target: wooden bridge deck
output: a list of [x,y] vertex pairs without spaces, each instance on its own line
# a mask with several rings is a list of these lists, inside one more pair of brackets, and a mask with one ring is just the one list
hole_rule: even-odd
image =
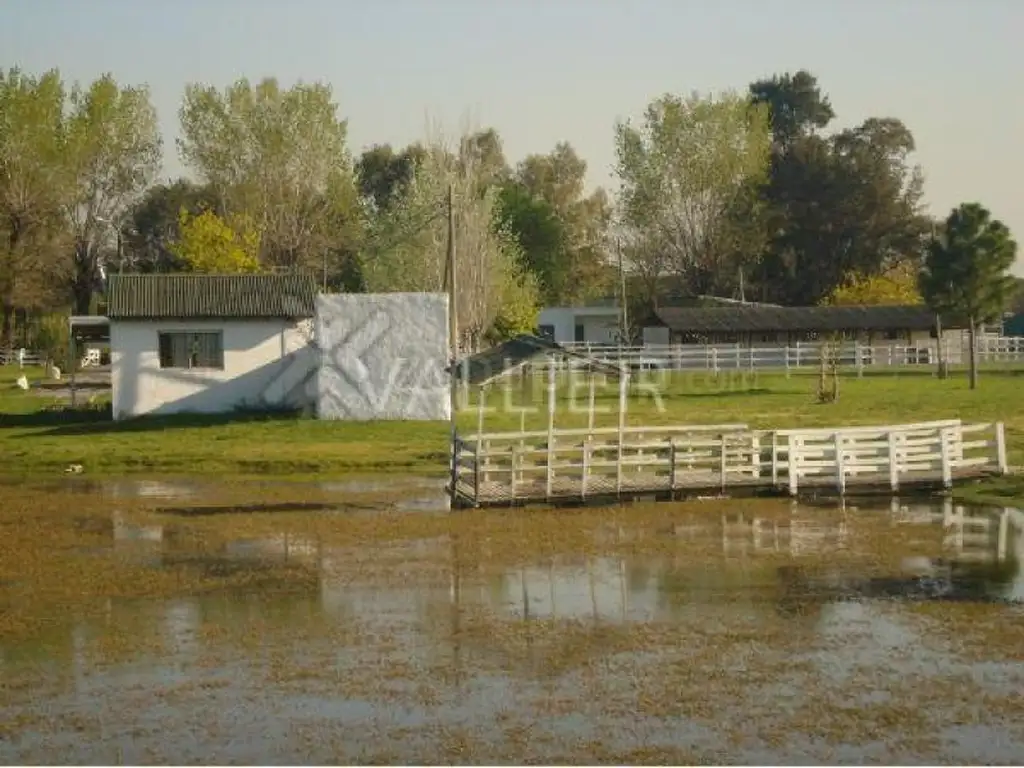
[[891,493],[912,488],[948,488],[956,482],[1007,472],[1003,424],[963,424],[958,420],[903,425],[825,429],[755,431],[742,424],[481,434],[470,439],[456,438],[452,473],[456,503],[465,506],[503,506],[535,503],[566,504],[641,497],[666,498],[700,495],[748,495],[782,493]]

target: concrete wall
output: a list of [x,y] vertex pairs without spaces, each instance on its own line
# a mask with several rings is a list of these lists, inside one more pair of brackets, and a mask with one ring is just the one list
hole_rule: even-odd
[[320,295],[317,299],[315,336],[321,352],[317,384],[317,415],[324,419],[368,420],[382,419],[421,420],[448,420],[450,416],[450,394],[448,373],[448,297],[443,294],[414,293]]
[[619,310],[611,307],[552,307],[541,310],[538,320],[538,326],[551,326],[554,330],[554,342],[563,343],[576,341],[575,328],[577,324],[584,325],[584,342],[610,344],[615,343],[619,324]]
[[[298,323],[282,320],[226,320],[222,321],[112,321],[110,326],[112,407],[114,419],[149,414],[227,412],[240,407],[310,407],[315,391],[312,380],[315,370],[316,351],[311,345],[312,323],[308,321]],[[203,369],[160,369],[158,333],[166,331],[219,331],[223,333],[224,366],[223,370]]]

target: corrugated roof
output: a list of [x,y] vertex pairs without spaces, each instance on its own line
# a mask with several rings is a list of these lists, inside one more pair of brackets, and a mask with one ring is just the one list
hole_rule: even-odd
[[704,333],[731,333],[780,331],[809,332],[907,330],[926,331],[934,327],[934,313],[923,306],[846,306],[790,307],[750,306],[737,305],[729,307],[696,307],[664,308],[655,310],[653,318],[674,331]]
[[549,356],[577,359],[586,363],[583,367],[614,376],[620,373],[618,367],[597,360],[581,353],[569,350],[553,341],[544,338],[528,335],[520,335],[497,346],[463,358],[455,365],[455,376],[460,381],[465,381],[474,386],[482,385],[505,374],[534,359]]
[[117,274],[109,276],[107,316],[112,320],[175,319],[249,319],[270,318],[293,319],[312,317],[315,313],[316,282],[312,275],[299,273],[279,274],[241,274],[217,275],[189,274]]

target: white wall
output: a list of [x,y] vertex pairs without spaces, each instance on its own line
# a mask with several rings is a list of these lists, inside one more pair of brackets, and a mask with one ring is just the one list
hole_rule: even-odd
[[[114,419],[147,414],[227,412],[242,406],[278,406],[305,407],[314,395],[316,353],[309,343],[313,327],[310,321],[297,323],[283,320],[226,320],[222,321],[110,321],[112,408]],[[159,363],[158,333],[164,331],[219,331],[223,332],[224,366],[222,370],[199,369],[195,370],[161,369]]]
[[368,420],[386,419],[407,420],[448,420],[450,416],[450,379],[447,372],[449,350],[448,333],[448,296],[440,293],[322,294],[316,299],[316,337],[322,350],[317,378],[317,415],[323,419]]
[[549,325],[554,327],[554,341],[561,343],[571,343],[575,341],[575,327],[578,323],[584,326],[584,342],[610,344],[615,343],[619,322],[619,309],[611,307],[552,307],[541,310],[538,320],[538,325]]

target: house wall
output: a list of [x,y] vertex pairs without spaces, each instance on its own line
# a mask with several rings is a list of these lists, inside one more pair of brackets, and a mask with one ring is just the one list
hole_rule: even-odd
[[538,326],[550,326],[554,332],[554,341],[561,343],[571,343],[577,341],[575,330],[577,325],[583,325],[584,335],[582,341],[595,344],[613,344],[617,342],[617,334],[619,323],[619,309],[612,307],[553,307],[542,310],[539,316]]
[[[150,414],[227,412],[240,407],[310,407],[314,393],[312,378],[315,373],[317,355],[311,344],[312,325],[310,321],[295,322],[282,320],[166,321],[112,321],[110,326],[112,407],[114,419]],[[200,369],[160,369],[158,333],[164,331],[219,331],[223,333],[224,366],[222,370]]]

